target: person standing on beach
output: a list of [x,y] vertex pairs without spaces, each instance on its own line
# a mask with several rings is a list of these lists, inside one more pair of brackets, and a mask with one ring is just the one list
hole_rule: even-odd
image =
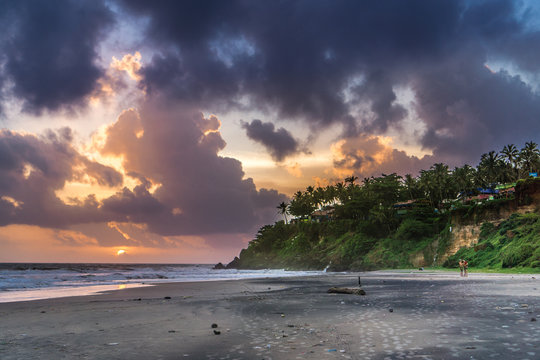
[[464,260],[462,259],[460,259],[458,265],[459,263],[460,272],[460,276],[463,277],[464,275]]

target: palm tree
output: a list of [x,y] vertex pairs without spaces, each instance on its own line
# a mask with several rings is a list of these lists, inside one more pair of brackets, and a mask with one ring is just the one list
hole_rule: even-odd
[[514,144],[510,144],[504,146],[500,154],[503,159],[508,163],[515,174],[515,178],[512,180],[516,180],[519,176],[518,164],[519,156],[519,151]]
[[410,200],[412,200],[414,199],[413,194],[413,190],[416,188],[417,184],[417,180],[414,178],[413,178],[411,174],[406,174],[404,180],[404,185],[406,188],[409,194]]
[[421,170],[420,172],[420,176],[418,182],[420,187],[423,191],[425,195],[429,200],[432,208],[434,208],[433,196],[434,186],[434,178],[433,171],[431,170]]
[[352,186],[354,183],[358,178],[357,176],[352,175],[348,177],[347,177],[344,179],[345,183],[349,183]]
[[433,180],[437,189],[438,187],[438,203],[445,199],[447,197],[449,184],[449,176],[448,165],[441,163],[435,163],[431,168],[433,175]]
[[523,163],[524,168],[528,173],[532,172],[533,166],[540,156],[540,151],[539,151],[536,143],[531,141],[526,143],[523,149],[521,149],[519,156]]
[[490,185],[499,181],[503,176],[503,171],[502,161],[499,156],[499,154],[494,151],[489,151],[491,152],[482,154],[480,162],[478,166],[478,171],[482,174],[484,185]]
[[463,202],[465,201],[467,193],[474,189],[474,184],[476,169],[466,164],[462,167],[456,167],[452,174],[452,181],[456,186],[458,191],[463,194]]
[[288,210],[288,204],[284,202],[282,202],[277,206],[277,210],[278,209],[280,214],[284,216],[285,223],[288,224],[287,216]]

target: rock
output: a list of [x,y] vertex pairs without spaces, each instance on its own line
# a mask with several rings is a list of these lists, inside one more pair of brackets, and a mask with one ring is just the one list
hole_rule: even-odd
[[235,257],[231,262],[226,265],[226,269],[236,269],[240,268],[240,259],[237,257]]
[[219,335],[222,333],[218,330],[215,330],[213,331],[215,335]]
[[169,296],[165,296],[164,299],[169,300],[172,298]]
[[530,321],[532,322],[536,322],[537,320],[537,319],[533,317],[533,319],[532,317]]
[[227,268],[220,262],[214,266],[213,269],[216,270],[221,270]]
[[389,308],[389,312],[393,312],[393,309],[391,308]]
[[46,311],[41,311],[41,313],[46,313]]
[[211,328],[216,328],[219,326],[215,323],[214,322],[211,326]]
[[167,332],[171,333],[175,333],[177,331],[173,330],[170,330]]
[[363,289],[359,288],[344,288],[332,287],[326,292],[331,293],[337,293],[348,294],[361,295],[365,295],[366,293]]

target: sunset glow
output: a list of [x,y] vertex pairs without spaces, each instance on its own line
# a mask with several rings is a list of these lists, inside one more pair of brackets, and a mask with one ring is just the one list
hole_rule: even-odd
[[[2,261],[30,261],[115,262],[207,262],[232,260],[262,226],[282,219],[275,207],[308,186],[337,184],[352,174],[360,179],[392,173],[415,175],[440,161],[452,167],[478,163],[478,155],[511,143],[540,142],[540,83],[537,47],[540,28],[532,15],[538,6],[533,2],[430,2],[384,1],[375,7],[363,2],[264,2],[143,2],[97,1],[7,2],[0,45],[0,257]],[[399,14],[389,22],[388,14]]]

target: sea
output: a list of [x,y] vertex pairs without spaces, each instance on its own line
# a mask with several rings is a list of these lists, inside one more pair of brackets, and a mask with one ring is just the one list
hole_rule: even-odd
[[201,264],[104,264],[90,263],[86,264],[52,263],[0,263],[0,303],[5,302],[25,301],[60,297],[89,295],[98,293],[103,291],[118,290],[134,287],[149,286],[162,282],[191,282],[256,278],[283,277],[321,275],[325,271],[291,271],[271,269],[265,270],[244,270],[230,269],[214,270],[213,265]]

